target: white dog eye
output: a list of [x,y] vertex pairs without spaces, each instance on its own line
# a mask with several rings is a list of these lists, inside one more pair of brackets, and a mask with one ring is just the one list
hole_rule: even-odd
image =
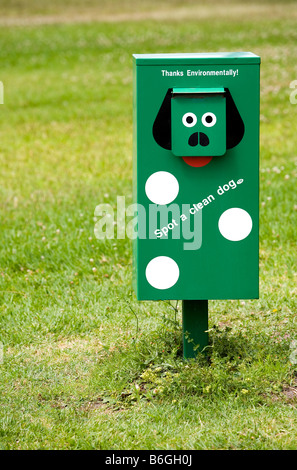
[[182,119],[183,124],[187,127],[193,127],[197,122],[197,118],[195,114],[190,112],[185,114],[184,115]]
[[215,125],[216,123],[217,118],[216,118],[215,114],[211,113],[212,112],[208,112],[204,114],[201,119],[203,125],[207,127],[211,127]]

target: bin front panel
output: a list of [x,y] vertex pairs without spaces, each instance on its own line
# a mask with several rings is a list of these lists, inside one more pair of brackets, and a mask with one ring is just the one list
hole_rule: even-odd
[[225,54],[163,55],[138,55],[134,57],[134,115],[133,196],[138,208],[138,235],[133,242],[133,280],[138,300],[179,299],[222,299],[257,298],[259,294],[259,176],[259,57],[248,53]]

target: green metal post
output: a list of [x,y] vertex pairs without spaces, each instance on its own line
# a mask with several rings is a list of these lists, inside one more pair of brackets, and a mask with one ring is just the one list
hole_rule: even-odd
[[182,305],[183,340],[183,354],[185,359],[195,358],[198,351],[202,351],[208,344],[208,300],[183,300]]

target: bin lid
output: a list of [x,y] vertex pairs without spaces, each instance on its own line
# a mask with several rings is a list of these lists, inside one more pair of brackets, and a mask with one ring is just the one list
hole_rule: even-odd
[[259,64],[261,60],[261,57],[251,52],[210,52],[208,53],[175,53],[153,54],[132,54],[137,65],[209,65],[213,64],[224,65],[228,64],[232,65],[241,64]]

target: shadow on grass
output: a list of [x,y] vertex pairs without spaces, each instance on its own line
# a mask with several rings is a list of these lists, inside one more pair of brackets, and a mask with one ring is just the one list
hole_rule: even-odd
[[288,343],[277,344],[263,335],[256,335],[252,332],[234,332],[229,327],[222,329],[214,325],[209,332],[209,346],[206,353],[198,353],[196,359],[183,361],[182,346],[182,333],[181,328],[161,328],[141,336],[126,348],[115,351],[109,356],[108,364],[104,368],[104,380],[98,378],[98,385],[103,386],[105,399],[117,407],[129,407],[145,400],[157,403],[174,403],[181,400],[186,401],[194,397],[205,400],[235,399],[239,401],[246,401],[260,404],[267,403],[282,387],[292,372],[289,366],[290,347]]

